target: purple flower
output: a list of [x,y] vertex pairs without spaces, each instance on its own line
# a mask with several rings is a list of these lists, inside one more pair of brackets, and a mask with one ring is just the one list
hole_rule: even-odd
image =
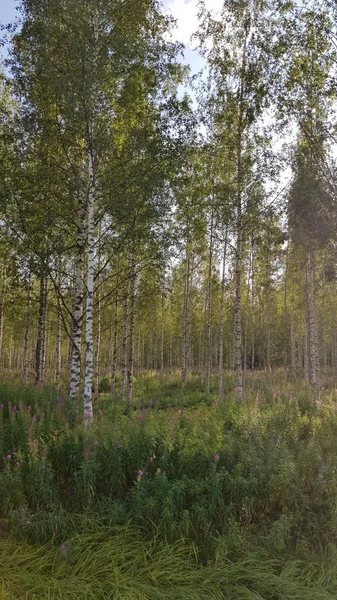
[[153,405],[153,401],[151,400],[148,401],[148,406],[151,408]]
[[44,417],[46,415],[43,413],[41,413],[41,417]]
[[35,422],[37,418],[36,415],[33,415],[32,420],[33,421]]
[[259,404],[259,400],[258,395],[255,399],[254,403],[256,408],[257,408]]
[[98,446],[98,442],[96,439],[93,443],[94,446]]
[[151,463],[155,460],[156,456],[154,455],[149,458],[149,462]]
[[27,409],[28,412],[31,411],[31,406],[28,406]]
[[218,453],[214,456],[214,461],[217,462],[218,462],[220,457]]
[[214,400],[214,405],[218,406],[217,405],[219,404],[219,400],[217,399]]
[[17,408],[15,405],[12,409],[12,410],[15,414],[17,412]]
[[7,460],[10,461],[12,457],[11,456],[9,453],[6,457]]
[[137,418],[137,419],[140,423],[143,419],[143,416],[142,415],[138,415]]
[[103,412],[100,408],[98,411],[98,415],[101,416],[103,415]]
[[42,465],[41,468],[41,470],[45,470],[46,466],[45,468],[45,465]]
[[143,471],[142,470],[138,470],[138,476],[140,479],[143,475]]
[[15,464],[15,465],[18,469],[20,467],[20,463],[18,460]]
[[182,414],[182,410],[180,409],[176,412],[180,415]]
[[33,443],[36,445],[38,442],[38,440],[36,439],[32,441],[34,442]]
[[56,436],[59,434],[59,430],[55,430],[55,432],[54,432]]
[[276,393],[274,391],[273,395],[273,399],[276,399],[277,397]]
[[3,409],[3,404],[0,404],[0,409]]

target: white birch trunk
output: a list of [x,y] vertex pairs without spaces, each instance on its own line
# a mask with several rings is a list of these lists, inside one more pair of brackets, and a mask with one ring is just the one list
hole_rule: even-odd
[[133,388],[134,359],[134,340],[135,318],[135,298],[136,282],[136,278],[135,259],[133,251],[131,257],[130,280],[130,300],[129,323],[129,354],[128,358],[127,381],[127,407],[130,408],[131,407]]
[[93,371],[93,306],[94,284],[94,250],[95,246],[94,231],[94,217],[95,187],[95,182],[92,151],[89,149],[88,158],[88,184],[87,207],[87,237],[88,257],[86,287],[86,301],[85,324],[85,343],[86,347],[85,358],[84,400],[84,416],[85,424],[88,424],[92,419],[92,393]]
[[165,331],[165,315],[164,311],[165,305],[165,299],[163,294],[162,296],[161,317],[161,354],[160,363],[161,361],[160,369],[162,376],[164,372],[164,351]]
[[218,370],[218,390],[219,396],[223,396],[223,349],[224,341],[223,343],[224,333],[224,313],[225,291],[225,275],[226,265],[227,247],[228,225],[226,225],[225,234],[223,253],[222,277],[221,282],[221,289],[220,312],[220,318],[219,341],[219,361]]
[[187,368],[187,316],[188,306],[189,284],[189,258],[188,251],[186,251],[186,265],[184,283],[183,311],[182,326],[182,348],[181,371],[181,387],[184,388],[186,387]]
[[75,282],[75,303],[72,321],[72,326],[70,348],[70,373],[69,398],[78,398],[80,390],[81,368],[81,352],[82,332],[83,310],[83,284],[84,262],[85,236],[84,237],[85,221],[84,205],[80,202],[78,210],[76,253]]
[[22,375],[22,379],[23,383],[27,383],[27,379],[29,360],[29,336],[30,326],[31,304],[31,293],[32,289],[31,274],[31,270],[29,270],[28,280],[27,299],[25,317],[25,330],[24,334],[23,355]]
[[208,269],[207,292],[207,352],[206,375],[206,384],[205,389],[206,393],[210,393],[211,374],[212,364],[212,356],[211,352],[212,338],[212,274],[213,252],[213,233],[214,219],[213,206],[211,213],[210,234],[209,252],[208,259]]
[[314,252],[311,248],[309,252],[308,269],[308,290],[309,312],[309,335],[310,357],[310,371],[311,389],[315,399],[315,404],[319,390],[319,365],[318,344],[317,321],[316,317],[315,294],[315,261]]
[[116,392],[116,381],[117,367],[118,345],[118,304],[119,306],[118,297],[118,280],[116,283],[115,297],[114,320],[113,345],[112,365],[111,380],[111,398],[114,399]]
[[128,338],[127,340],[128,312],[128,287],[126,284],[124,293],[123,312],[123,317],[122,340],[122,360],[120,378],[120,398],[124,401],[126,387],[127,373],[127,346]]
[[253,372],[255,365],[255,294],[255,287],[254,289],[255,284],[254,273],[255,275],[254,268],[254,240],[252,240],[251,253],[252,262],[251,265],[251,368]]

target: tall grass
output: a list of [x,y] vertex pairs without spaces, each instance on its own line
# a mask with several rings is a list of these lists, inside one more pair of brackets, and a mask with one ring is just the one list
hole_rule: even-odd
[[125,416],[123,404],[102,394],[94,409],[93,425],[84,433],[80,411],[64,397],[57,397],[52,387],[24,387],[14,383],[0,386],[0,525],[8,538],[0,543],[0,580],[3,598],[122,598],[177,598],[261,599],[268,600],[337,598],[336,560],[333,550],[337,525],[337,420],[335,388],[323,389],[316,413],[306,386],[287,382],[282,372],[272,377],[254,374],[247,383],[245,396],[241,404],[236,403],[231,373],[226,377],[226,397],[219,399],[216,394],[205,395],[200,389],[201,381],[195,378],[189,381],[186,391],[179,390],[177,377],[146,377],[135,383],[136,393],[131,413]]
[[8,600],[38,599],[70,600],[220,600],[334,600],[337,595],[337,569],[326,564],[282,558],[268,558],[266,554],[253,548],[234,562],[221,555],[221,540],[218,544],[217,561],[204,567],[199,564],[193,548],[179,542],[169,546],[155,538],[151,541],[140,539],[133,529],[124,528],[118,531],[108,531],[103,534],[77,536],[58,548],[49,546],[38,548],[8,540],[0,541],[0,598]]

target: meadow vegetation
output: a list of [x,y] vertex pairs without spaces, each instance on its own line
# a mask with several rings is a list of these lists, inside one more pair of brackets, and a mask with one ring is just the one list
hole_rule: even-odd
[[125,412],[125,404],[104,394],[105,382],[101,380],[101,393],[95,405],[93,423],[84,430],[82,411],[51,386],[23,386],[14,380],[0,386],[0,509],[1,513],[0,574],[1,598],[119,599],[259,599],[268,600],[337,598],[337,557],[335,546],[337,523],[337,389],[327,373],[315,411],[310,392],[302,382],[290,383],[281,370],[270,375],[255,373],[247,378],[245,396],[240,404],[235,397],[235,379],[232,373],[226,375],[224,398],[201,392],[202,382],[194,376],[182,391],[177,375],[145,375],[135,382],[135,397],[130,412]]

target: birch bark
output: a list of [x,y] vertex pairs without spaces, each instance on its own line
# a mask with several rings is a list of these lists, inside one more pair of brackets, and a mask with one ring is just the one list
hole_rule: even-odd
[[118,345],[118,309],[119,305],[118,290],[118,281],[116,281],[115,299],[114,316],[114,321],[113,344],[112,368],[111,379],[111,399],[115,398],[116,392],[116,381],[117,367]]
[[84,263],[85,235],[84,236],[85,226],[85,212],[83,203],[81,201],[78,208],[77,221],[76,259],[75,276],[75,303],[72,321],[71,343],[69,396],[71,398],[78,398],[80,390],[81,368],[81,350],[82,332],[83,310],[83,285]]
[[29,352],[29,335],[30,327],[31,305],[31,296],[32,286],[31,275],[31,271],[29,268],[28,281],[27,296],[25,316],[25,330],[24,334],[23,355],[22,378],[23,383],[27,383],[27,379],[29,358],[28,354]]
[[[93,371],[93,305],[94,283],[94,251],[95,247],[94,230],[94,221],[95,181],[92,149],[90,148],[88,154],[88,184],[87,207],[87,237],[88,257],[86,287],[85,338],[86,349],[85,356],[85,368],[84,391],[84,419],[86,426],[92,419],[92,393]],[[91,139],[92,137],[92,127],[91,129]]]
[[130,300],[129,323],[129,345],[127,377],[127,406],[128,410],[131,406],[133,389],[134,356],[134,341],[135,319],[135,302],[136,280],[136,269],[134,251],[131,255],[130,276]]
[[213,255],[213,238],[214,216],[213,206],[211,212],[210,235],[209,251],[208,260],[208,268],[207,291],[207,352],[206,375],[206,384],[205,389],[206,393],[210,393],[211,374],[212,360],[211,352],[212,340],[212,277]]
[[221,289],[220,312],[220,319],[219,342],[219,353],[218,390],[219,396],[223,396],[223,350],[224,340],[223,342],[224,334],[224,311],[225,289],[225,278],[227,249],[227,245],[228,225],[226,225],[225,231],[225,235],[223,253],[222,277],[221,282]]

